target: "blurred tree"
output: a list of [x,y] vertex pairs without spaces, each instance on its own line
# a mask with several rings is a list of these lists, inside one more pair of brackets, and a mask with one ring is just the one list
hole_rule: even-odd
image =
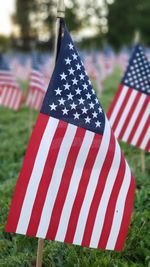
[[112,4],[108,5],[108,33],[107,37],[109,42],[114,46],[119,49],[123,44],[131,45],[133,41],[135,34],[136,30],[140,32],[141,40],[143,42],[147,45],[149,45],[150,43],[149,27],[150,5],[150,1],[148,0],[131,0],[133,1],[127,0],[115,0]]
[[[46,44],[46,48],[52,48],[55,34],[55,23],[54,23],[56,16],[56,0],[25,0],[27,1],[21,0],[16,0],[16,16],[14,19],[15,23],[18,23],[20,27],[20,34],[22,42],[22,47],[25,49],[29,49],[34,44],[34,40],[38,41],[38,46]],[[81,20],[78,16],[79,5],[78,0],[71,0],[66,9],[66,22],[68,20],[69,30],[78,30],[81,26]]]
[[16,3],[16,18],[14,18],[15,22],[20,25],[20,35],[22,42],[22,46],[25,50],[30,48],[30,41],[32,37],[31,25],[30,20],[30,13],[34,5],[35,0],[25,0],[27,1],[21,0],[17,0]]

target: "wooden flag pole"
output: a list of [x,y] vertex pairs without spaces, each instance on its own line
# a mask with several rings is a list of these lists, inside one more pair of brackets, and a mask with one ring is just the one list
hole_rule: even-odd
[[[55,68],[57,53],[57,46],[59,30],[60,23],[60,19],[65,17],[65,7],[64,0],[58,0],[57,14],[56,27],[55,45],[54,48],[54,66]],[[44,243],[44,239],[40,238],[38,240],[37,258],[36,263],[36,267],[42,267],[42,261],[43,251]]]
[[141,168],[142,172],[145,172],[145,153],[143,149],[141,152]]
[[[141,168],[142,172],[145,172],[145,154],[144,150],[141,150]],[[135,32],[134,41],[134,45],[138,44],[140,41],[140,34],[139,30],[136,30]]]

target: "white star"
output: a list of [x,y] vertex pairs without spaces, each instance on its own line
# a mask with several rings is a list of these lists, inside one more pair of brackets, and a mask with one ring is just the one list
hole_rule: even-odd
[[99,101],[96,97],[95,102],[98,103],[99,103]]
[[85,119],[85,123],[90,123],[91,119],[87,116]]
[[79,88],[75,90],[77,95],[80,95],[81,94],[81,90]]
[[69,56],[66,60],[65,58],[66,64],[67,66],[69,64],[70,65],[72,60],[70,58],[69,60]]
[[79,104],[84,104],[84,100],[85,101],[82,97],[79,99]]
[[57,104],[56,106],[53,102],[52,105],[49,105],[51,109],[52,110],[56,110]]
[[74,60],[78,59],[77,58],[77,54],[73,53],[75,54],[72,55]]
[[74,71],[72,67],[69,69],[68,70],[70,75],[74,75],[75,69]]
[[73,95],[70,93],[70,94],[66,96],[68,96],[68,100],[73,100]]
[[102,113],[103,112],[101,107],[99,107],[99,112]]
[[92,85],[92,82],[89,80],[88,79],[89,85]]
[[59,100],[58,100],[60,105],[64,105],[65,100],[62,98]]
[[92,109],[94,108],[94,103],[91,102],[89,105],[91,110]]
[[78,76],[80,76],[80,80],[84,80],[84,75],[82,73]]
[[94,111],[92,114],[93,116],[93,118],[97,118],[98,114],[98,113]]
[[62,111],[64,116],[65,114],[68,115],[69,109],[68,111],[65,107]]
[[85,82],[83,85],[83,87],[86,91],[88,87],[88,86]]
[[69,47],[70,48],[68,49],[73,50],[73,46],[70,42]]
[[101,126],[101,122],[97,121],[96,123],[95,121],[96,127],[96,128]]
[[87,114],[88,109],[86,109],[85,106],[82,110],[83,115],[84,114]]
[[75,77],[72,81],[73,83],[73,85],[77,85],[78,81]]
[[62,89],[61,91],[59,87],[56,91],[55,89],[56,95],[61,95]]
[[73,113],[74,119],[79,119],[80,114],[79,114],[76,112],[74,115]]
[[65,90],[69,90],[69,89],[71,85],[70,86],[67,82],[65,85],[64,83]]
[[78,106],[74,103],[73,103],[69,106],[71,106],[71,109],[76,109],[76,106]]
[[87,96],[87,99],[91,99],[91,95],[89,93],[85,95]]
[[76,65],[77,69],[77,70],[81,70],[81,65],[79,63]]
[[67,75],[65,75],[64,71],[61,75],[60,73],[61,79],[62,80],[66,80]]

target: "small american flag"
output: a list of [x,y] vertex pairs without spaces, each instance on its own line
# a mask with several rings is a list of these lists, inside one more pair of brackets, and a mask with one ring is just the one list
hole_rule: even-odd
[[18,110],[21,104],[22,98],[22,92],[17,83],[16,79],[7,65],[2,55],[0,55],[0,106],[3,106],[14,109],[14,110]]
[[142,149],[150,152],[150,63],[145,56],[143,46],[137,45],[134,50],[124,77],[120,85],[112,103],[109,110],[107,114],[116,137],[121,140]]
[[79,56],[69,35],[62,19],[61,24],[61,33],[59,37],[58,53],[56,66],[45,97],[42,108],[31,137],[17,185],[8,218],[6,231],[12,232],[75,244],[84,246],[114,250],[122,250],[130,220],[132,208],[135,184],[134,180],[129,167],[112,132],[108,121],[92,87]]
[[44,77],[39,68],[37,60],[37,55],[34,53],[33,52],[32,59],[32,69],[30,75],[29,88],[27,97],[26,102],[26,106],[28,106],[33,109],[40,110],[41,108],[42,103],[45,95],[46,89],[44,79]]

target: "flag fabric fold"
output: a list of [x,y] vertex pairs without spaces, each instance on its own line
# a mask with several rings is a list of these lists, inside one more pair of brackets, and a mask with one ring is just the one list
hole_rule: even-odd
[[150,152],[150,63],[146,57],[143,47],[140,45],[136,45],[128,65],[127,69],[111,105],[107,114],[111,125],[116,137],[121,140],[146,151]]
[[11,71],[4,60],[3,56],[0,53],[0,106],[2,106],[10,108],[16,110],[18,110],[21,104],[22,100],[22,92],[18,84],[16,79]]
[[131,215],[134,195],[135,183],[134,178],[116,140],[110,127],[109,123],[92,87],[79,55],[67,30],[63,20],[61,22],[58,46],[57,62],[39,115],[30,140],[15,191],[8,218],[6,228],[6,232],[15,232],[21,234],[85,246],[95,248],[99,248],[113,250],[122,250],[126,237]]

